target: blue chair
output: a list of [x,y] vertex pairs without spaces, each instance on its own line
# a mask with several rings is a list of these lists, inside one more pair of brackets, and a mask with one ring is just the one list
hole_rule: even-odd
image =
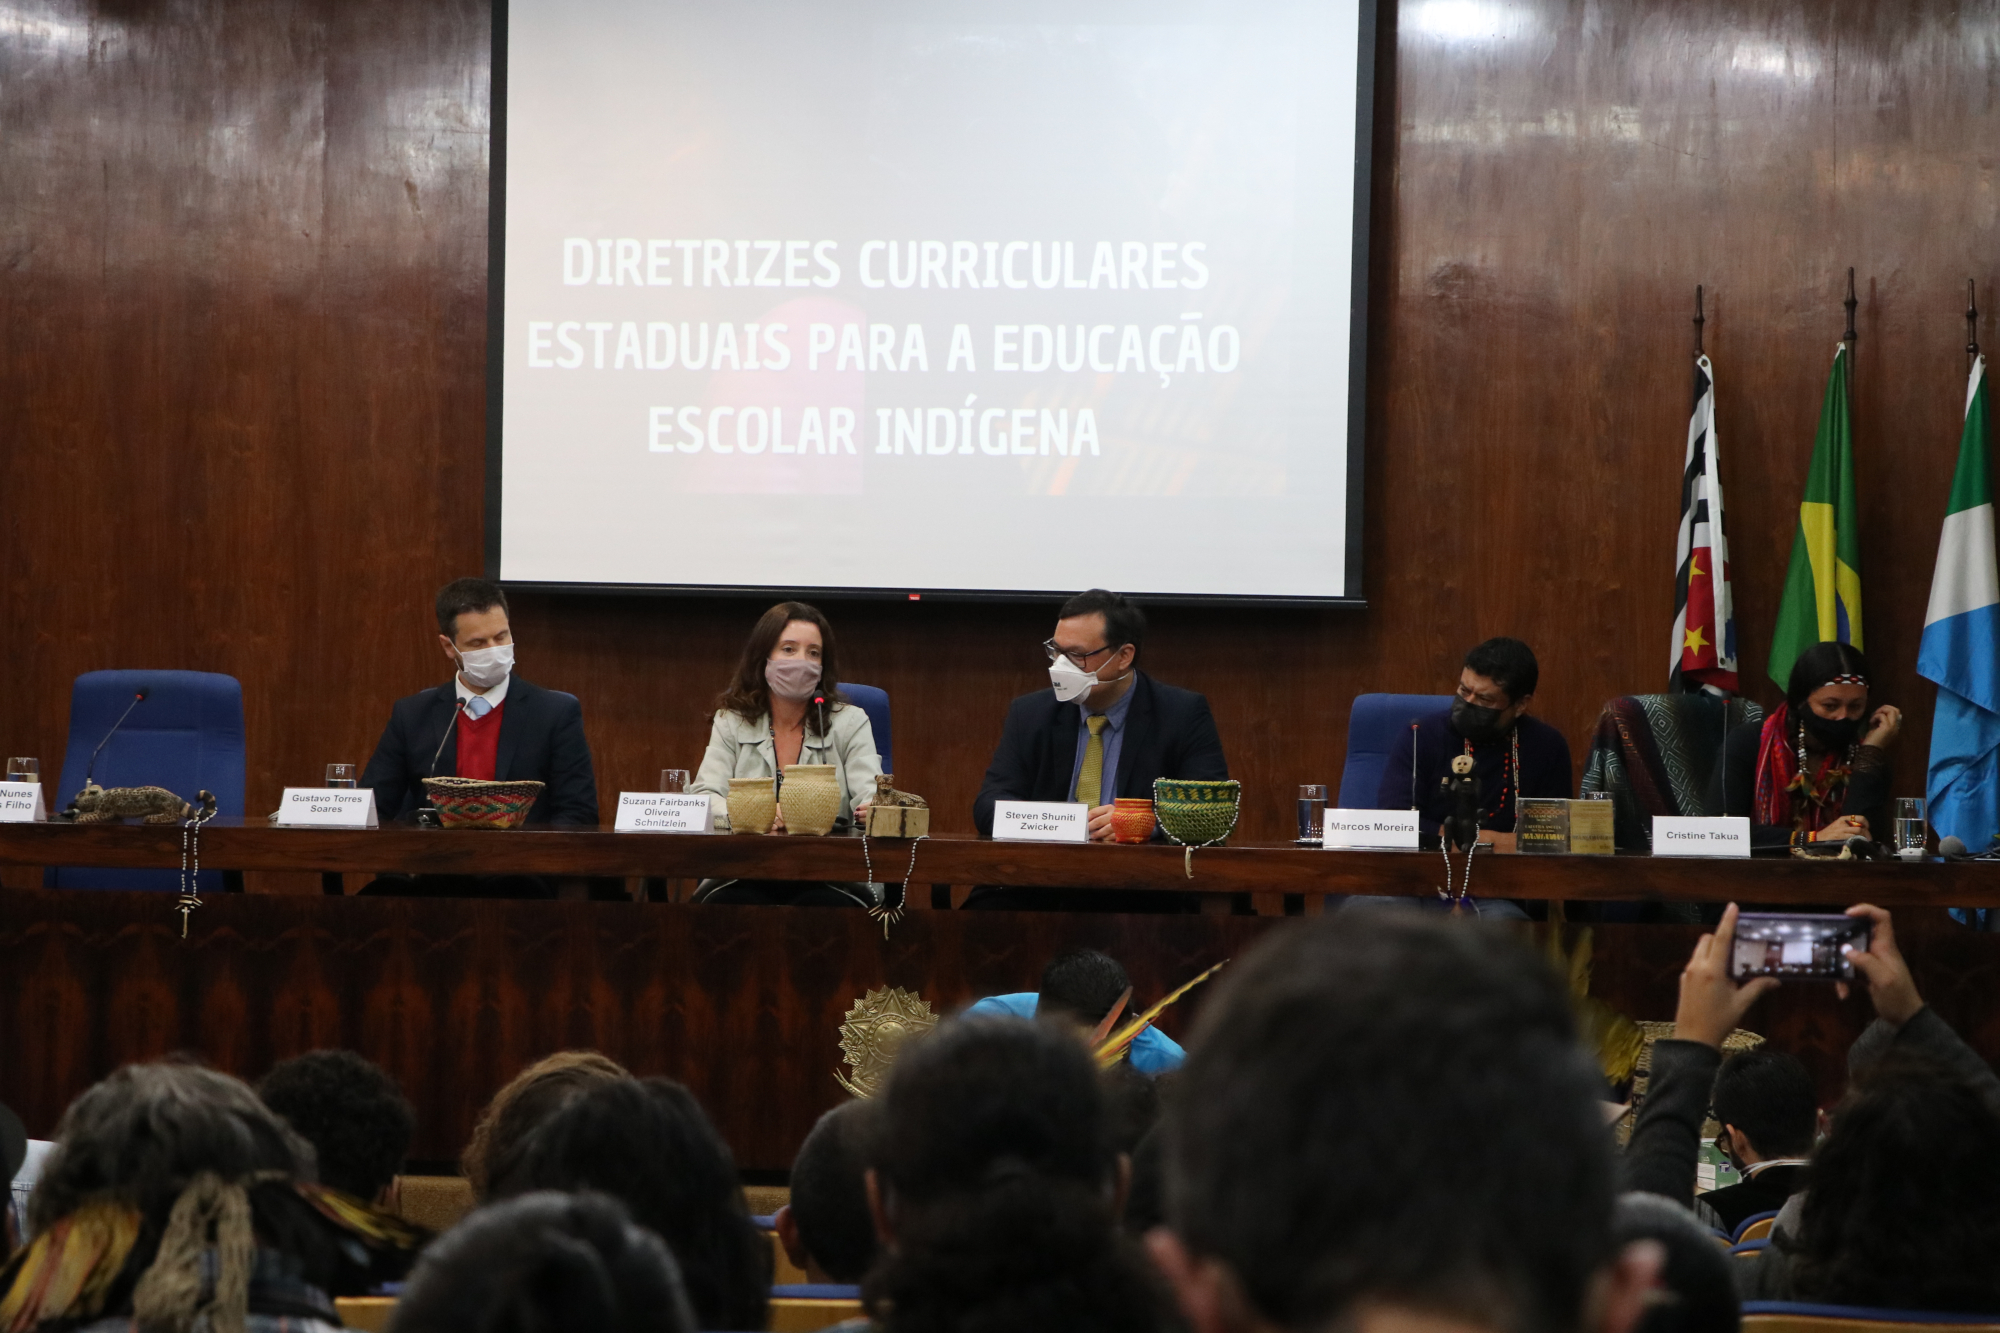
[[1451,707],[1454,695],[1374,694],[1357,695],[1352,705],[1347,736],[1347,752],[1337,804],[1342,809],[1374,809],[1389,752],[1408,731],[1411,722]]
[[893,774],[890,701],[886,691],[873,686],[842,682],[839,688],[850,701],[862,708],[869,718],[883,773]]
[[[241,686],[232,676],[192,671],[107,670],[82,674],[74,682],[68,740],[55,805],[66,809],[84,784],[92,753],[142,689],[147,692],[97,756],[92,780],[105,787],[162,786],[191,802],[203,788],[216,796],[218,815],[240,816],[244,813],[245,741]],[[45,888],[179,891],[178,870],[122,870],[82,867],[51,867],[45,870]],[[203,870],[198,887],[204,894],[225,891],[223,871]]]
[[1777,1210],[1769,1210],[1748,1215],[1737,1225],[1730,1237],[1732,1243],[1740,1244],[1745,1242],[1747,1232],[1754,1226],[1761,1222],[1774,1221],[1778,1215]]
[[1952,1328],[1968,1332],[1973,1329],[2000,1329],[2000,1313],[1979,1314],[1924,1310],[1903,1310],[1800,1302],[1744,1301],[1741,1308],[1743,1329],[1748,1333],[1886,1333],[1895,1328],[1915,1329]]

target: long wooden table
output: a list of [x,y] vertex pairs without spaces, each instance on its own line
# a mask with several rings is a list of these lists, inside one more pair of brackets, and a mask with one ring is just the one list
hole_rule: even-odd
[[[871,864],[875,881],[925,885],[1053,886],[1121,890],[1171,889],[1200,894],[1283,894],[1431,896],[1444,878],[1439,852],[1300,849],[1290,845],[1238,845],[1196,849],[1191,860],[1176,846],[999,842],[962,836],[895,841],[853,837],[621,834],[602,829],[527,829],[503,832],[390,827],[362,831],[280,828],[258,821],[216,819],[200,833],[203,866],[241,870],[668,878],[735,877],[790,880],[864,880]],[[1883,905],[2000,906],[2000,862],[1846,862],[1788,857],[1718,858],[1497,855],[1481,852],[1470,873],[1473,896],[1568,900],[1811,903],[1870,901]],[[0,825],[0,864],[178,868],[182,861],[178,827],[52,823]]]

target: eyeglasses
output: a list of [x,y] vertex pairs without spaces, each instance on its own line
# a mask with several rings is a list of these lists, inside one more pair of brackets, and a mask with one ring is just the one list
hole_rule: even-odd
[[1098,649],[1081,652],[1066,652],[1059,647],[1052,638],[1042,645],[1049,661],[1053,664],[1058,658],[1066,656],[1081,668],[1092,658],[1115,651],[1116,645],[1107,645]]

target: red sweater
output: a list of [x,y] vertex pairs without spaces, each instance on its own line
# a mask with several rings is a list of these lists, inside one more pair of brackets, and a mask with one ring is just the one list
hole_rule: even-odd
[[456,774],[460,777],[491,780],[496,777],[497,753],[502,715],[506,706],[503,702],[475,721],[468,712],[460,712],[456,737]]

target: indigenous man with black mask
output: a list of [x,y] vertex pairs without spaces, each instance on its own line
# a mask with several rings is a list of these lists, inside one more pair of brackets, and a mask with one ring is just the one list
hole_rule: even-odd
[[1380,809],[1417,809],[1426,832],[1438,831],[1451,814],[1451,800],[1442,783],[1456,756],[1472,757],[1480,828],[1492,831],[1497,850],[1512,850],[1518,797],[1567,797],[1573,794],[1570,749],[1560,731],[1526,714],[1540,677],[1538,663],[1531,649],[1522,641],[1501,637],[1484,641],[1466,655],[1452,707],[1415,721],[1391,750],[1375,804]]

